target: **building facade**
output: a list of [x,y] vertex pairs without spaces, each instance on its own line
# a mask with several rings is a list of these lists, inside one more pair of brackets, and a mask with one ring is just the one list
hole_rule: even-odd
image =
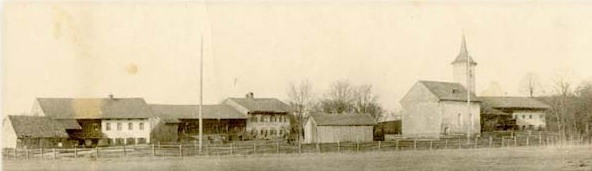
[[315,115],[311,115],[305,123],[304,128],[304,143],[326,143],[349,142],[369,142],[373,141],[374,133],[373,129],[377,122],[368,114],[317,114]]

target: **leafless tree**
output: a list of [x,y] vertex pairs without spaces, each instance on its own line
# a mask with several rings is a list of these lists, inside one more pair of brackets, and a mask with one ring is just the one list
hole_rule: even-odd
[[528,95],[531,97],[534,97],[535,95],[539,95],[543,93],[544,93],[540,80],[537,74],[533,72],[528,72],[522,80],[520,85],[520,89],[519,91]]
[[378,97],[372,92],[372,86],[370,85],[361,85],[356,88],[354,92],[354,108],[355,112],[360,113],[364,113],[372,115],[375,119],[379,119],[382,116],[383,110],[382,108],[376,101]]
[[328,113],[343,113],[354,112],[354,107],[353,109],[354,104],[355,96],[354,97],[355,90],[353,86],[346,80],[340,80],[331,84],[330,88],[326,94],[326,97],[320,101],[320,107],[323,112]]
[[297,134],[300,140],[305,118],[309,115],[314,104],[314,96],[312,86],[307,80],[303,80],[298,84],[290,83],[288,89],[288,100],[287,100],[289,104],[294,110],[292,122],[293,128],[292,128]]

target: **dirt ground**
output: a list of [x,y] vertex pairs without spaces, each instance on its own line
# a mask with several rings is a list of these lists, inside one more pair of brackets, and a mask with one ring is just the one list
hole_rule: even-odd
[[297,155],[269,155],[247,156],[225,156],[191,157],[182,158],[176,157],[140,157],[93,159],[89,158],[50,160],[3,159],[3,170],[144,170],[274,170],[303,170],[307,171],[316,170],[592,170],[592,146],[571,146],[569,147],[535,147],[476,149],[420,151],[401,151],[354,153],[305,154]]

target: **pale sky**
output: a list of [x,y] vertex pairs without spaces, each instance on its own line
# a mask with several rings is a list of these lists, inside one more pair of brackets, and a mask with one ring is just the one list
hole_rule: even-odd
[[575,83],[592,78],[592,3],[456,3],[416,2],[412,3],[392,2],[369,3],[355,2],[267,2],[263,3],[243,2],[208,2],[206,7],[203,2],[60,2],[53,3],[12,1],[3,3],[2,35],[2,114],[13,114],[29,111],[35,97],[107,97],[111,92],[117,97],[143,97],[150,103],[198,104],[198,95],[200,34],[204,36],[204,104],[217,103],[228,97],[243,97],[246,92],[254,92],[256,97],[275,97],[285,100],[288,83],[309,80],[320,97],[332,81],[347,79],[354,84],[371,84],[382,105],[390,110],[400,110],[399,100],[417,80],[452,81],[452,62],[458,53],[463,30],[466,36],[469,52],[477,62],[477,93],[483,91],[492,82],[497,82],[507,95],[519,95],[519,81],[529,72],[536,72],[547,87],[556,73],[570,73]]

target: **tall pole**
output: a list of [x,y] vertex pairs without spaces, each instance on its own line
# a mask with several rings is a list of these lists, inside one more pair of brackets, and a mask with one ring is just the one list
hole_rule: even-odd
[[[473,116],[471,113],[470,102],[471,104],[471,90],[472,92],[471,85],[471,72],[470,57],[467,52],[466,66],[467,72],[467,81],[466,85],[467,91],[467,111],[469,115],[470,123],[471,123],[469,127],[467,127],[467,141],[470,143],[471,132],[473,128]],[[463,35],[463,44],[464,42],[466,47],[466,42],[464,34]]]
[[200,154],[202,152],[203,138],[203,120],[202,116],[203,98],[203,34],[200,38],[200,78],[199,82],[200,86],[199,92],[200,90],[199,105],[199,150]]

